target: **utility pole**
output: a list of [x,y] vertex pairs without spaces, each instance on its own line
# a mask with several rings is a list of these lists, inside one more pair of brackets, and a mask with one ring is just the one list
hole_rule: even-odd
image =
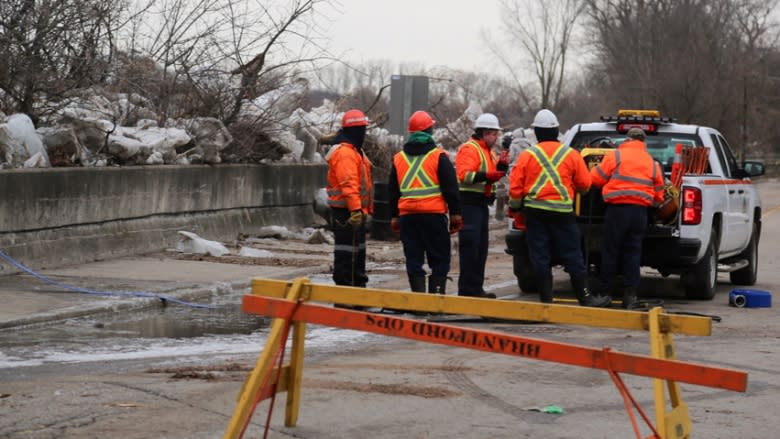
[[747,75],[743,75],[743,98],[742,131],[742,137],[741,154],[740,161],[744,163],[746,159],[746,152],[748,137],[748,126],[747,118],[748,104],[748,96]]

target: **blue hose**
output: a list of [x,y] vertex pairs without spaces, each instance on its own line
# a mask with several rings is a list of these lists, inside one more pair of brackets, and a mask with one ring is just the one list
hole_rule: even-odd
[[172,303],[187,306],[194,308],[213,309],[217,309],[216,305],[199,304],[178,299],[170,296],[144,291],[104,291],[88,289],[66,284],[49,278],[30,269],[0,250],[0,257],[18,269],[48,284],[67,290],[80,293],[99,296],[142,298],[153,298],[158,299],[164,303]]

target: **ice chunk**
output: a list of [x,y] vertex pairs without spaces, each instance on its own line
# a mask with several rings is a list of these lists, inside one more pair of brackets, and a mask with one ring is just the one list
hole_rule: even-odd
[[197,234],[185,231],[178,231],[179,234],[186,238],[178,242],[176,246],[177,250],[183,253],[208,254],[214,256],[221,256],[230,253],[228,249],[222,244],[220,242],[207,240],[200,237]]

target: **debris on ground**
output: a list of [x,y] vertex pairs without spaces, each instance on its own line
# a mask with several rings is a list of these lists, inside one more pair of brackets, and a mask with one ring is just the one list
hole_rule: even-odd
[[194,233],[185,231],[178,231],[178,234],[186,237],[177,243],[176,248],[179,252],[193,254],[207,254],[213,256],[220,256],[231,253],[223,244],[216,241],[207,240]]
[[533,411],[545,413],[550,414],[563,414],[565,413],[563,408],[554,404],[550,404],[543,407],[531,407],[524,409],[527,411]]
[[253,248],[251,247],[241,246],[238,255],[243,257],[262,258],[269,258],[275,255],[271,252],[266,250]]

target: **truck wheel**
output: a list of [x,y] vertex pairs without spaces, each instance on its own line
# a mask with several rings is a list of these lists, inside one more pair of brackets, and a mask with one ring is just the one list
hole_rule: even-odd
[[740,256],[748,260],[748,266],[730,273],[730,280],[732,284],[739,285],[745,285],[749,286],[754,285],[757,279],[758,251],[758,246],[759,234],[757,225],[754,224],[752,234],[748,246]]
[[694,266],[692,270],[684,274],[682,279],[685,287],[686,297],[690,299],[705,300],[711,300],[714,296],[716,292],[717,282],[717,267],[718,257],[717,234],[713,230],[705,253],[701,260]]

